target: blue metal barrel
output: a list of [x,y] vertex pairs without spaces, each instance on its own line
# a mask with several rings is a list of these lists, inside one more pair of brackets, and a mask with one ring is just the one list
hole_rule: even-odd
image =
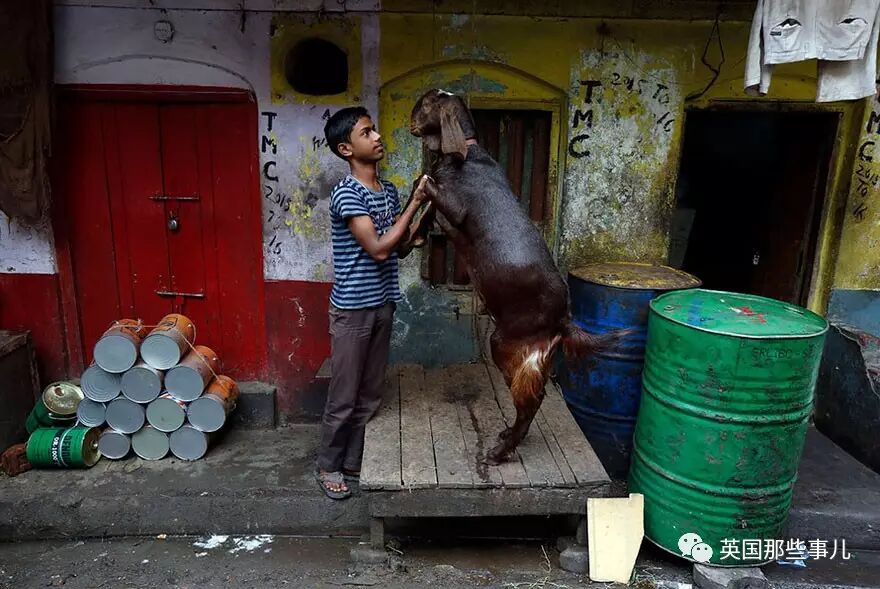
[[626,477],[629,469],[634,429],[641,396],[641,382],[647,335],[649,304],[652,299],[666,291],[698,287],[702,283],[696,277],[670,267],[630,263],[603,263],[582,267],[570,272],[568,282],[573,318],[576,324],[593,334],[604,334],[622,329],[632,330],[615,348],[596,355],[590,363],[571,370],[565,367],[560,368],[560,379],[563,395],[573,416],[611,477],[619,479]]

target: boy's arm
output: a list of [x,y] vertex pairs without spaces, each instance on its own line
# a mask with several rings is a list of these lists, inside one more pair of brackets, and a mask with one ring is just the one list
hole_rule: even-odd
[[421,204],[427,197],[424,187],[428,180],[428,176],[423,176],[411,199],[406,209],[398,218],[389,230],[382,235],[378,235],[372,220],[368,215],[352,216],[348,221],[348,226],[357,241],[374,260],[381,262],[387,260],[396,249],[402,240],[409,235],[409,226],[416,212]]

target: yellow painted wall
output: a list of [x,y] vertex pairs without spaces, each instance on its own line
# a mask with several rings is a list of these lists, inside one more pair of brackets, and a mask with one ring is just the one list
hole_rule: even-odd
[[880,147],[880,103],[875,99],[867,102],[859,131],[859,140],[854,152],[851,184],[844,219],[834,287],[845,289],[880,289]]
[[[362,40],[360,19],[341,17],[321,17],[309,14],[279,13],[273,17],[272,25],[270,51],[271,56],[270,75],[272,98],[273,103],[329,104],[355,104],[361,102],[362,62]],[[348,91],[335,95],[314,96],[296,93],[285,77],[285,61],[289,51],[301,41],[310,38],[319,38],[332,42],[344,51],[348,57],[349,75]]]
[[[563,269],[595,261],[624,260],[665,264],[685,110],[730,101],[779,101],[838,111],[842,117],[826,205],[810,307],[823,311],[834,279],[841,220],[837,212],[845,207],[862,108],[860,103],[815,105],[815,62],[776,67],[770,96],[759,100],[743,94],[742,77],[750,23],[744,20],[719,24],[725,59],[719,78],[701,98],[686,98],[704,89],[713,75],[700,61],[712,28],[712,21],[532,17],[492,15],[413,13],[383,13],[380,18],[380,125],[386,130],[391,129],[388,172],[406,186],[420,168],[419,142],[406,131],[409,111],[418,95],[429,87],[442,87],[469,95],[473,104],[533,101],[535,108],[560,109],[556,158],[560,166],[554,217],[544,234],[557,251]],[[851,266],[864,265],[848,219],[836,281],[852,283]],[[718,41],[710,43],[707,60],[715,65],[721,60]]]

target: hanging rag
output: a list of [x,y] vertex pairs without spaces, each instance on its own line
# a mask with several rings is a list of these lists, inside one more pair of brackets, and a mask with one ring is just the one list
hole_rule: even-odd
[[0,30],[4,31],[0,41],[0,209],[9,217],[33,223],[41,219],[48,208],[50,193],[47,165],[50,146],[50,90],[52,74],[51,2],[47,0],[32,0],[28,2],[0,2]]
[[817,59],[817,102],[860,99],[875,94],[878,38],[880,31],[880,0],[758,0],[751,28],[745,71],[745,90],[752,95],[765,95],[769,89],[774,65]]

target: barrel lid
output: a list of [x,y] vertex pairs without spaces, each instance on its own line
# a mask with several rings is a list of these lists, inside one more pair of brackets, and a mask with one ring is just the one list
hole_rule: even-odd
[[596,263],[570,270],[571,275],[581,280],[605,286],[629,289],[654,290],[672,290],[693,288],[701,285],[700,279],[683,271],[666,266],[636,263]]
[[79,385],[73,382],[67,381],[61,381],[52,383],[45,387],[42,394],[42,399],[44,404],[51,412],[61,416],[75,416],[79,404],[84,397],[83,391]]
[[726,335],[757,338],[790,338],[819,336],[826,331],[828,324],[824,318],[806,309],[784,302],[755,295],[697,289],[691,289],[665,293],[652,300],[650,304],[652,311],[674,322],[708,332]]

